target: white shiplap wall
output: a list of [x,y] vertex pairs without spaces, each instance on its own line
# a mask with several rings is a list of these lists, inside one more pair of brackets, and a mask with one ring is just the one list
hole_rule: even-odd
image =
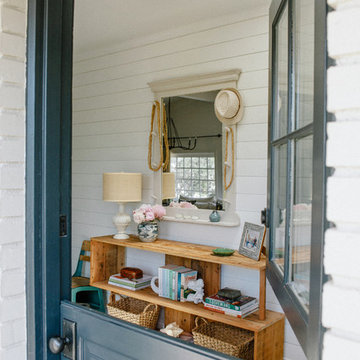
[[[195,24],[183,31],[174,31],[154,37],[148,41],[137,40],[106,51],[89,54],[77,54],[74,65],[73,113],[73,265],[75,266],[82,240],[98,235],[114,233],[111,217],[116,211],[116,205],[102,202],[102,173],[114,171],[140,172],[144,174],[143,202],[149,202],[152,192],[151,173],[147,167],[147,156],[148,134],[153,94],[146,83],[157,80],[240,68],[242,72],[238,86],[244,98],[245,108],[244,118],[238,126],[237,137],[236,188],[237,206],[242,224],[246,221],[259,223],[260,210],[266,206],[268,71],[268,9],[263,8],[240,14],[231,22]],[[240,240],[242,228],[227,228],[171,223],[161,223],[161,236],[170,239],[237,248]],[[248,270],[229,268],[224,269],[221,285],[238,287],[250,295],[258,296],[258,274]],[[157,268],[164,260],[163,255],[131,250],[128,254],[128,265],[140,265],[145,271],[156,274]],[[294,360],[306,358],[287,322],[285,338],[285,358]],[[272,290],[268,285],[267,308],[282,311]],[[128,212],[138,204],[132,204],[128,208]]]

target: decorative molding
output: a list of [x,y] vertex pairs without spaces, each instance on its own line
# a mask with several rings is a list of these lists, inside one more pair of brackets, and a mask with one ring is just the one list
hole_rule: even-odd
[[155,81],[148,83],[149,86],[155,95],[156,100],[164,97],[182,95],[201,92],[217,90],[228,87],[233,87],[237,88],[237,84],[241,73],[241,69],[234,69],[221,72],[203,74],[184,77],[180,77],[163,80]]

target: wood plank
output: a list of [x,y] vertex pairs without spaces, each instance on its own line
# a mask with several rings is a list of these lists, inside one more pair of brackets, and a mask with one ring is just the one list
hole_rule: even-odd
[[121,247],[106,243],[94,241],[91,241],[90,269],[90,285],[94,282],[106,280],[107,281],[111,275],[119,272],[125,261],[125,253],[126,249]]
[[265,269],[260,271],[259,280],[259,316],[260,320],[264,320],[266,315],[266,271]]
[[198,32],[189,33],[184,36],[153,42],[147,45],[138,47],[120,49],[106,56],[106,61],[103,56],[88,57],[79,61],[74,59],[74,75],[86,72],[102,69],[104,65],[104,60],[108,67],[117,66],[122,64],[131,62],[135,59],[143,61],[150,58],[168,55],[176,49],[177,53],[190,50],[198,46],[212,46],[218,43],[237,39],[241,33],[241,38],[247,38],[267,33],[267,15],[257,14],[255,18],[246,18],[235,23],[225,25],[223,31],[219,31],[218,27],[213,28]]
[[84,240],[82,244],[81,250],[88,251],[90,251],[90,240]]
[[123,240],[115,240],[110,234],[109,236],[93,237],[92,240],[95,241],[113,245],[133,248],[176,256],[183,257],[185,253],[187,258],[196,260],[205,261],[210,263],[221,264],[252,269],[259,271],[266,268],[266,258],[263,254],[258,262],[240,254],[236,251],[232,256],[226,257],[220,257],[212,255],[212,251],[215,247],[189,243],[161,239],[157,239],[154,243],[146,243],[142,242],[135,236],[131,235],[129,239]]
[[79,257],[81,261],[91,262],[90,261],[90,256],[80,255],[80,257]]
[[273,323],[269,326],[259,331],[254,333],[254,360],[283,360],[284,344],[284,334],[285,318],[284,316],[277,321]]
[[202,304],[195,305],[195,303],[174,301],[169,299],[160,297],[151,290],[151,288],[147,288],[142,290],[134,291],[107,284],[107,280],[93,283],[91,285],[105,290],[150,302],[168,308],[206,318],[210,320],[225,323],[237,327],[256,332],[260,331],[284,318],[284,314],[279,313],[268,310],[266,312],[266,319],[262,321],[259,320],[258,311],[250,315],[244,319],[240,319],[232,316],[212,312],[204,308]]

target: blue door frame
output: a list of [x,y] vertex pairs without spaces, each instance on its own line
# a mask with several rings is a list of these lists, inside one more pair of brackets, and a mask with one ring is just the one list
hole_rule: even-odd
[[[72,45],[74,0],[28,0],[27,62],[26,117],[26,286],[27,308],[27,356],[28,360],[59,359],[61,355],[55,355],[50,352],[47,345],[49,338],[61,334],[61,319],[66,318],[77,323],[78,360],[87,359],[90,354],[97,354],[95,358],[112,359],[143,359],[162,358],[203,360],[208,359],[226,359],[233,358],[222,354],[176,340],[157,332],[124,322],[82,307],[70,302],[71,278],[71,178],[72,56]],[[61,235],[59,219],[61,215],[66,216],[65,233]],[[142,345],[137,347],[137,338]]]
[[[28,359],[54,359],[59,357],[49,353],[46,343],[49,337],[60,334],[60,300],[70,299],[71,270],[70,266],[71,252],[70,196],[71,174],[71,104],[73,0],[29,0],[28,8],[27,57],[26,123],[26,270]],[[67,215],[67,236],[59,237],[59,214]]]

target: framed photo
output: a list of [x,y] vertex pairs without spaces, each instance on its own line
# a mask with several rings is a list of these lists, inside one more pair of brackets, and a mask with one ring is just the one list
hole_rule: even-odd
[[258,225],[245,222],[241,240],[239,249],[239,253],[245,256],[257,261],[260,259],[261,251],[263,244],[265,236],[266,231],[266,227]]

